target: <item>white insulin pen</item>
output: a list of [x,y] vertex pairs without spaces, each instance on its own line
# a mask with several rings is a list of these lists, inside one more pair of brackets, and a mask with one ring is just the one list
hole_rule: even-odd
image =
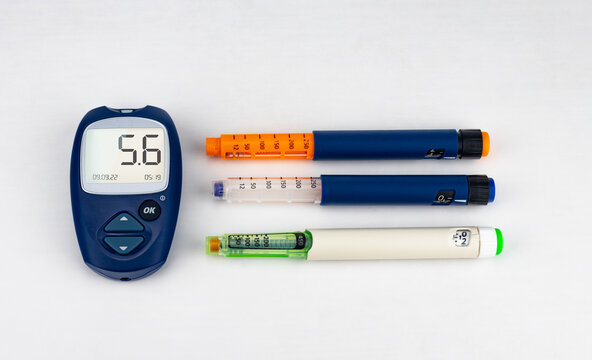
[[287,257],[311,260],[363,260],[386,259],[431,259],[474,258],[492,257],[501,253],[503,246],[503,236],[498,228],[469,226],[463,227],[416,228],[366,229],[312,229],[299,232],[248,234],[228,234],[220,236],[207,236],[206,241],[206,254],[230,257]]

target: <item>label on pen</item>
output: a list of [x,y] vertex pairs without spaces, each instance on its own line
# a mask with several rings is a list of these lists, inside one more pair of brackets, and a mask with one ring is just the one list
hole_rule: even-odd
[[445,150],[443,149],[431,149],[429,150],[428,150],[425,156],[425,158],[438,159],[442,158],[444,156]]
[[455,246],[460,247],[465,247],[469,246],[470,243],[471,231],[467,229],[468,230],[458,230],[453,236],[453,238]]
[[455,190],[442,190],[437,193],[437,194],[433,202],[433,205],[447,205],[451,204],[454,199],[455,194]]

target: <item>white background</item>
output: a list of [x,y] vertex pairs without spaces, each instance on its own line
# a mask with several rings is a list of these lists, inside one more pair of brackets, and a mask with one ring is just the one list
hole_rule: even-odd
[[[592,240],[590,233],[590,148],[592,104],[592,3],[588,1],[323,1],[4,1],[0,2],[0,74],[1,164],[0,359],[41,358],[72,359],[280,359],[364,359],[425,358],[429,359],[592,358],[592,294],[590,287]],[[139,107],[147,104],[165,108],[173,118],[180,133],[184,159],[184,188],[177,231],[167,264],[147,279],[125,283],[104,279],[83,265],[75,236],[69,198],[69,166],[72,142],[79,119],[96,106]],[[347,262],[309,262],[286,259],[232,259],[204,256],[204,236],[233,232],[284,231],[308,228],[493,225],[505,232],[505,253],[493,259],[465,260]],[[496,202],[486,207],[325,207],[310,205],[238,205],[215,202],[209,195],[210,180],[232,176],[303,176],[323,174],[487,174],[495,178],[498,189]],[[205,157],[205,137],[234,132],[300,132],[318,129],[408,129],[413,128],[481,128],[491,132],[491,155],[483,160],[350,162],[273,161],[227,161]]]

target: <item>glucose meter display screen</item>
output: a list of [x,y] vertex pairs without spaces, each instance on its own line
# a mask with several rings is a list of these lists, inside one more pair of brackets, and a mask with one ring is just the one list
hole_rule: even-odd
[[111,183],[115,184],[134,183],[156,183],[165,181],[165,135],[162,128],[116,128],[112,129],[90,129],[86,132],[85,139],[86,143],[85,150],[85,179],[87,183]]

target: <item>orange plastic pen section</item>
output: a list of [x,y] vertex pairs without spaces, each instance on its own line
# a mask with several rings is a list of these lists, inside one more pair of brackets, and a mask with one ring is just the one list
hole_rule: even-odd
[[206,152],[208,156],[219,156],[224,159],[312,159],[314,156],[314,138],[312,133],[287,133],[283,134],[245,134],[223,135],[218,138],[206,138]]

